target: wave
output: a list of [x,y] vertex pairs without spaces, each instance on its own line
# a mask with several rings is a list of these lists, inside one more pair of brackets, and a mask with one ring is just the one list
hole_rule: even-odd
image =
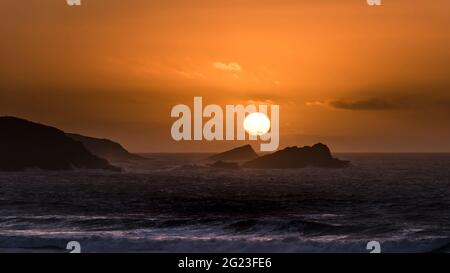
[[403,157],[354,155],[355,165],[345,170],[322,170],[312,169],[290,170],[243,170],[239,172],[216,171],[195,166],[169,163],[165,168],[151,169],[145,172],[129,172],[119,173],[75,171],[71,172],[33,172],[0,174],[2,193],[0,197],[0,247],[5,251],[20,249],[43,251],[65,251],[65,243],[70,240],[79,240],[86,251],[218,252],[366,252],[364,244],[375,239],[382,243],[382,250],[388,252],[448,252],[450,232],[450,206],[448,158]]
[[171,230],[182,229],[199,230],[214,229],[216,233],[231,234],[243,234],[247,233],[258,234],[270,233],[274,234],[295,233],[300,233],[306,235],[315,235],[348,234],[365,230],[367,227],[359,225],[343,225],[334,223],[330,220],[326,219],[318,219],[317,215],[315,219],[281,218],[272,217],[256,218],[198,217],[183,217],[181,218],[166,216],[151,217],[139,215],[93,216],[77,216],[48,215],[44,216],[0,216],[1,230],[27,230],[31,229],[42,230],[48,229],[52,230],[56,228],[63,231],[67,229],[79,231],[105,231],[151,229]]
[[[299,237],[260,237],[256,238],[246,237],[218,237],[214,238],[204,237],[177,237],[173,238],[167,237],[127,238],[111,234],[102,235],[98,234],[85,235],[75,234],[67,235],[61,237],[55,236],[50,237],[42,236],[0,236],[0,252],[68,252],[65,247],[69,241],[75,240],[80,242],[83,252],[152,252],[179,253],[183,252],[196,253],[203,252],[262,253],[268,252],[279,253],[369,253],[366,247],[368,240],[349,240],[344,237],[324,237],[313,240]],[[430,238],[415,240],[407,239],[393,240],[380,240],[382,252],[389,253],[443,252],[450,253],[448,248],[450,238]]]

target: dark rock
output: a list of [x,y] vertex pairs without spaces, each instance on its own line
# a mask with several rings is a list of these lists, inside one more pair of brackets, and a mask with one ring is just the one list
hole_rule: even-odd
[[322,143],[318,143],[311,147],[307,146],[301,148],[297,147],[289,147],[271,154],[265,155],[245,163],[242,167],[251,168],[272,168],[276,169],[291,168],[301,168],[309,166],[328,168],[340,168],[348,166],[349,162],[333,158],[328,147]]
[[121,162],[125,161],[142,160],[146,158],[131,153],[124,149],[119,143],[106,139],[102,139],[75,134],[65,134],[69,137],[73,139],[82,143],[88,151],[95,155],[108,160],[110,162]]
[[240,167],[238,163],[234,162],[225,162],[220,160],[210,165],[210,167],[224,169],[239,169]]
[[219,160],[226,161],[244,161],[251,160],[258,157],[258,156],[251,146],[252,145],[245,145],[240,147],[239,147],[225,152],[214,155],[208,158],[208,160],[215,161]]
[[104,159],[91,154],[81,143],[70,138],[62,131],[55,128],[13,117],[0,117],[0,171],[20,171],[31,168],[37,168],[47,170],[91,169],[102,169],[119,171],[120,169],[111,165]]

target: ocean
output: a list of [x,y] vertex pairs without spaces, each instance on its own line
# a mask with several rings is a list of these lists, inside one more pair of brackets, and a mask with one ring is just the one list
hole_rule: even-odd
[[204,154],[146,154],[152,159],[138,166],[124,165],[125,171],[121,173],[102,171],[49,171],[31,170],[24,172],[0,173],[0,252],[70,252],[66,248],[68,241],[80,242],[82,252],[310,252],[368,253],[367,242],[378,241],[382,252],[449,252],[450,242],[450,154],[336,154],[340,159],[351,160],[351,166],[343,169],[329,169],[309,168],[290,170],[221,170],[195,164]]

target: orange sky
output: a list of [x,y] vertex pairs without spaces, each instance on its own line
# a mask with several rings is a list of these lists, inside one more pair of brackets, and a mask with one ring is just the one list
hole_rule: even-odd
[[415,0],[384,0],[382,7],[369,7],[364,0],[333,1],[329,0],[230,0],[226,1],[196,0],[151,0],[82,0],[82,7],[68,7],[63,0],[1,0],[0,5],[0,115],[13,115],[56,126],[66,131],[114,139],[133,151],[213,151],[235,146],[233,142],[196,143],[171,141],[170,132],[170,108],[177,103],[192,104],[194,95],[202,95],[205,103],[228,104],[256,101],[270,101],[280,105],[281,146],[312,144],[321,140],[337,151],[376,152],[435,151],[450,152],[450,2],[446,0],[423,1]]

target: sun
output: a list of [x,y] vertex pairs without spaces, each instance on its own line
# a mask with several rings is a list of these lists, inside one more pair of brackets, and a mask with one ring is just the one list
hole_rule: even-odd
[[266,134],[269,130],[271,125],[270,122],[269,118],[264,114],[259,112],[255,112],[250,114],[244,119],[243,127],[249,134],[254,136],[258,136]]

